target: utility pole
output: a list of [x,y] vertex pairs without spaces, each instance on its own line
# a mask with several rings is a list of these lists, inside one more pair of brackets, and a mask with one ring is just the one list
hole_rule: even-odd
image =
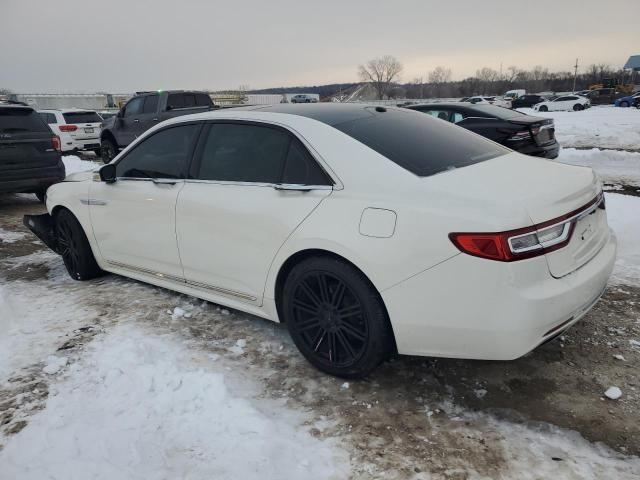
[[576,83],[578,67],[578,58],[576,58],[576,62],[574,66],[574,72],[573,87],[572,92],[575,92],[576,88]]

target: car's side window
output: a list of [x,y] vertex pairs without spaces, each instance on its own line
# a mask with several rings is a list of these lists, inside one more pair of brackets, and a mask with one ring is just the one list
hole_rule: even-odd
[[263,183],[278,183],[281,176],[290,139],[287,133],[279,129],[251,124],[229,123],[212,124],[207,134],[201,155],[199,171],[196,178],[204,180],[246,182]]
[[465,119],[466,117],[463,113],[456,111],[452,112],[452,113],[450,121],[453,123],[458,123]]
[[150,95],[146,96],[144,100],[143,113],[148,114],[156,113],[159,99],[159,96],[154,94],[155,95]]
[[55,115],[56,114],[48,113],[40,113],[41,118],[48,124],[56,124],[57,122]]
[[128,117],[133,115],[137,115],[141,113],[143,108],[144,97],[138,97],[131,100],[125,107],[124,117]]
[[287,184],[318,185],[332,185],[325,173],[321,168],[316,161],[298,139],[292,138],[290,144],[282,177],[282,183]]
[[434,117],[442,120],[449,121],[450,117],[450,115],[449,111],[445,110],[424,110],[424,113],[426,113]]
[[566,101],[570,99],[569,97],[560,97],[555,100],[557,102]]
[[183,177],[187,162],[201,125],[197,124],[189,124],[163,129],[141,141],[138,145],[116,164],[116,176],[122,178],[164,178],[175,179]]

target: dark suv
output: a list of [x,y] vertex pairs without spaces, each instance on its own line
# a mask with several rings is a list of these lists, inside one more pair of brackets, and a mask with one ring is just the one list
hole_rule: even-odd
[[216,108],[208,94],[200,91],[156,91],[154,92],[142,92],[130,99],[115,116],[104,121],[102,125],[101,138],[101,154],[103,161],[107,163],[116,156],[119,150],[127,146],[143,133],[155,125],[167,119],[179,116],[206,111]]
[[23,193],[35,193],[42,202],[44,199],[46,190],[50,185],[62,181],[65,176],[65,168],[61,158],[60,149],[60,140],[49,128],[36,111],[32,107],[0,103],[0,192]]

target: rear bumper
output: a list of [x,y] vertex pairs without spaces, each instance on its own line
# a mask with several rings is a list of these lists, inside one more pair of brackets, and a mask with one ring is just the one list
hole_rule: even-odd
[[41,167],[27,168],[19,170],[0,171],[0,192],[5,193],[30,193],[45,190],[53,184],[61,182],[65,177],[65,168],[61,159],[58,164],[52,167]]
[[556,141],[550,144],[541,146],[533,145],[522,148],[517,151],[523,154],[551,159],[557,158],[559,154],[560,147],[559,143]]
[[30,230],[51,249],[55,252],[58,252],[57,238],[56,238],[54,229],[55,223],[52,217],[48,214],[44,214],[40,215],[25,215],[23,218],[24,225]]
[[95,138],[75,139],[69,137],[64,139],[62,142],[62,151],[87,150],[100,148],[101,142],[99,136]]
[[590,262],[563,278],[555,279],[550,275],[545,257],[538,257],[508,264],[486,260],[462,254],[382,292],[382,296],[390,316],[399,353],[404,354],[491,360],[510,360],[520,357],[580,320],[593,306],[604,290],[613,268],[616,252],[616,239],[612,232],[606,244]]

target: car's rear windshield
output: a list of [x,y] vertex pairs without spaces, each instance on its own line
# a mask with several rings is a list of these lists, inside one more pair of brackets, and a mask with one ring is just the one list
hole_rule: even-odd
[[84,123],[98,123],[102,122],[101,117],[95,112],[85,111],[87,112],[71,112],[63,113],[63,116],[67,124]]
[[49,128],[35,111],[31,109],[13,108],[15,107],[4,108],[0,107],[0,133],[9,134],[31,132],[41,132],[43,133],[50,132]]
[[509,153],[510,150],[454,125],[411,110],[389,108],[382,112],[377,112],[373,106],[366,109],[370,114],[356,119],[332,125],[336,128],[371,148],[407,170],[421,177],[433,175],[448,170],[462,167],[485,161]]

